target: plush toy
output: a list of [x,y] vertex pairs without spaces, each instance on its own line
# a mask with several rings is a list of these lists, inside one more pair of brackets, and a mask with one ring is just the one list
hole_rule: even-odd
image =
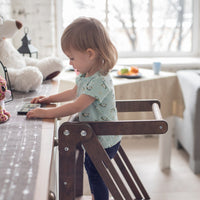
[[25,92],[30,92],[28,91],[36,90],[41,84],[43,80],[51,79],[58,75],[63,69],[63,64],[61,60],[57,58],[53,57],[48,57],[41,60],[27,57],[23,57],[14,47],[11,42],[6,39],[8,38],[12,38],[15,33],[22,27],[22,23],[18,21],[12,20],[5,20],[0,16],[0,59],[3,64],[7,67],[10,79],[11,85],[14,90]]
[[7,121],[10,117],[10,113],[5,110],[4,101],[4,99],[9,98],[11,94],[11,93],[8,89],[7,91],[7,87],[6,80],[0,76],[0,123]]

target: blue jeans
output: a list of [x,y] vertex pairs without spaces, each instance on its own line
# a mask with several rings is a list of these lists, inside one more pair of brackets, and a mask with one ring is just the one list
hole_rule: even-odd
[[[92,162],[87,153],[85,153],[85,168],[87,172],[90,186],[91,193],[94,195],[95,200],[108,200],[109,198],[109,193],[107,188],[98,172]],[[120,145],[120,142],[115,145],[109,148],[106,148],[105,150],[110,158],[113,158],[117,152],[118,149]]]

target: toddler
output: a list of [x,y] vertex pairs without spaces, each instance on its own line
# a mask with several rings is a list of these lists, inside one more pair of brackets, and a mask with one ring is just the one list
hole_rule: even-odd
[[[117,120],[117,114],[114,89],[111,77],[109,72],[114,66],[117,60],[118,56],[116,48],[112,43],[104,27],[97,19],[91,18],[79,18],[74,21],[65,29],[61,39],[61,43],[62,49],[65,54],[70,60],[70,65],[79,72],[79,74],[76,79],[76,83],[74,88],[57,94],[46,97],[44,96],[40,96],[35,98],[30,102],[35,103],[47,103],[72,101],[56,108],[39,108],[32,110],[27,113],[27,118],[57,118],[79,113],[79,121],[113,121]],[[102,179],[94,166],[87,153],[85,153],[85,167],[87,172],[93,200],[109,200],[109,195],[108,190]],[[97,136],[101,144],[106,151],[110,158],[114,157],[120,144],[121,136],[109,135],[111,136]]]

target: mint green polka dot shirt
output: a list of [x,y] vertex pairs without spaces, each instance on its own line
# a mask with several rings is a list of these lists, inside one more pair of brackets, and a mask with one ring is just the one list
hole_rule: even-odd
[[[117,115],[117,111],[115,101],[115,94],[112,80],[109,74],[105,76],[102,75],[98,72],[93,75],[89,77],[85,77],[85,75],[84,74],[80,74],[76,79],[77,89],[77,97],[78,97],[82,94],[88,95],[94,97],[96,100],[89,106],[81,112],[79,114],[79,120],[82,121],[114,121],[118,120]],[[103,148],[107,148],[111,147],[116,144],[121,140],[121,136],[117,135],[108,135],[104,136],[98,136],[98,138]]]

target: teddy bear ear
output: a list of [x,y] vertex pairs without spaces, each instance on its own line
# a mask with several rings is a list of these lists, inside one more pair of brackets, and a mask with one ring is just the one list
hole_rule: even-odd
[[0,25],[2,25],[4,21],[3,15],[2,17],[0,14]]

